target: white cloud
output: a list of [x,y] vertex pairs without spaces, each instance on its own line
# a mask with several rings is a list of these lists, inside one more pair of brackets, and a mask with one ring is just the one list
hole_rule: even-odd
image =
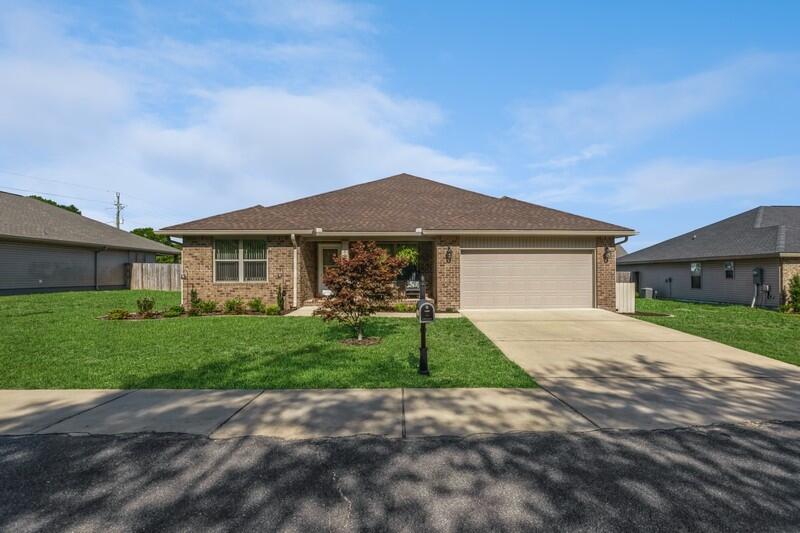
[[789,156],[740,162],[701,160],[660,159],[634,168],[617,176],[575,176],[565,173],[546,173],[535,176],[528,181],[528,189],[535,191],[528,196],[532,201],[543,202],[583,204],[600,204],[616,211],[640,211],[696,205],[707,205],[735,200],[755,205],[781,194],[795,192],[800,174],[800,156]]
[[370,10],[369,6],[335,0],[253,0],[246,2],[255,21],[269,26],[287,26],[297,29],[310,31],[331,30],[367,30],[371,28],[368,15]]
[[[494,168],[477,156],[448,154],[425,145],[421,140],[442,121],[442,112],[433,103],[394,96],[374,85],[346,83],[299,87],[272,82],[227,84],[204,83],[204,76],[189,77],[189,87],[171,91],[163,78],[146,78],[146,72],[133,66],[145,49],[104,44],[100,47],[65,37],[59,30],[47,26],[31,28],[50,44],[31,53],[27,48],[6,42],[0,51],[0,119],[5,127],[0,130],[0,169],[77,183],[94,189],[73,188],[68,185],[0,173],[0,185],[103,200],[112,196],[102,190],[122,190],[128,228],[146,224],[157,227],[259,203],[268,204],[400,172],[409,172],[470,186],[493,177]],[[156,95],[179,107],[177,114],[151,113],[154,86],[164,92]],[[101,206],[75,200],[87,215],[108,222],[111,214]],[[184,44],[172,43],[164,53],[166,63],[174,53],[181,57]],[[191,89],[192,99],[184,98]]]
[[[554,154],[563,154],[554,161],[564,166],[605,154],[624,145],[634,144],[657,133],[721,107],[737,97],[763,73],[778,68],[781,63],[778,57],[767,55],[749,55],[725,65],[694,75],[666,82],[636,85],[610,84],[587,90],[564,93],[553,102],[545,105],[524,104],[517,109],[517,131],[538,157],[550,157]],[[591,150],[600,145],[604,150]]]
[[708,160],[693,161],[671,160],[656,161],[635,169],[627,174],[611,192],[610,201],[617,209],[630,211],[662,208],[677,205],[703,204],[710,201],[723,202],[732,199],[748,199],[755,205],[764,199],[773,198],[778,194],[796,189],[800,172],[800,157],[790,156],[742,162],[735,162]]

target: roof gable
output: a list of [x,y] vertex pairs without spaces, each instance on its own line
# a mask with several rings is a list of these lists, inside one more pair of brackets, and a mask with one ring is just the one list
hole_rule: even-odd
[[408,174],[401,174],[268,207],[258,206],[164,228],[163,232],[200,231],[227,231],[312,230],[319,227],[328,232],[413,232],[418,228],[429,230],[560,230],[626,232],[633,231],[622,227],[505,197],[497,198]]

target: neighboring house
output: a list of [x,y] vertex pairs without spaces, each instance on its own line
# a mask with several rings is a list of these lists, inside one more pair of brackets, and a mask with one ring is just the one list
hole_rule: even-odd
[[[745,212],[641,250],[618,258],[617,270],[633,272],[639,288],[654,288],[661,297],[712,302],[751,304],[755,295],[757,305],[775,307],[783,303],[783,294],[792,275],[800,273],[800,206],[763,206]],[[754,268],[761,278],[754,281]]]
[[135,235],[35,199],[0,191],[0,294],[61,290],[122,288],[127,286],[126,263],[155,261],[155,255],[177,255],[178,250]]
[[285,287],[287,306],[296,307],[311,303],[326,293],[321,274],[337,254],[348,254],[349,241],[374,240],[392,252],[403,246],[417,247],[420,262],[412,275],[425,276],[428,296],[433,298],[438,309],[479,308],[615,308],[615,237],[636,234],[630,229],[505,197],[496,198],[406,174],[402,174],[269,207],[256,206],[165,228],[158,233],[183,237],[183,300],[186,304],[193,289],[200,298],[217,300],[260,297],[274,303],[277,287]]

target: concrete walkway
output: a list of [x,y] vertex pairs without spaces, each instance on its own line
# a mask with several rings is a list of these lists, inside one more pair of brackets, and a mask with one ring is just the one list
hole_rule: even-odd
[[336,390],[8,390],[0,391],[0,435],[61,433],[74,434],[116,434],[140,432],[177,432],[224,438],[256,435],[289,439],[301,439],[369,434],[391,437],[460,436],[481,433],[502,433],[518,431],[577,431],[594,429],[591,424],[542,389],[346,389]]
[[602,310],[461,311],[512,360],[533,376],[541,386],[580,413],[598,427],[651,429],[757,420],[800,420],[800,367],[792,365],[658,325]]

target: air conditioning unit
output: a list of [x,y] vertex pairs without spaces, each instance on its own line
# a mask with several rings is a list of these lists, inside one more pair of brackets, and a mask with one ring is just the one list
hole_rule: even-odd
[[654,290],[651,288],[641,288],[640,291],[640,296],[641,298],[652,299],[654,295]]

